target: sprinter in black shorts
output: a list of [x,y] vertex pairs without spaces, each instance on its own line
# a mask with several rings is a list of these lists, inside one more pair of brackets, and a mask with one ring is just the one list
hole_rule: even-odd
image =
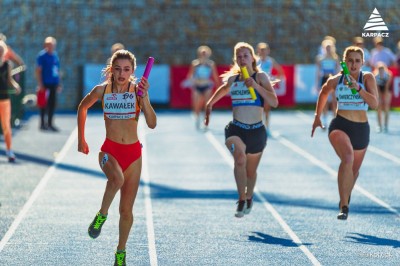
[[354,46],[349,46],[344,52],[343,58],[350,72],[349,78],[351,83],[348,82],[344,74],[341,72],[329,78],[322,88],[317,102],[314,122],[312,126],[311,137],[317,127],[323,127],[320,117],[327,100],[329,94],[334,91],[338,103],[337,105],[336,116],[331,122],[329,128],[329,139],[341,162],[338,171],[338,187],[340,198],[339,205],[340,211],[337,218],[342,220],[346,220],[348,216],[351,192],[359,175],[359,170],[363,161],[369,143],[370,127],[368,123],[367,111],[369,107],[376,109],[378,105],[378,94],[376,82],[372,73],[368,72],[360,72],[364,62],[364,54],[361,48]]
[[[237,186],[239,197],[235,216],[239,218],[251,212],[253,202],[253,195],[257,177],[257,169],[264,149],[266,145],[267,136],[265,127],[262,122],[264,101],[274,108],[278,106],[278,99],[266,73],[260,71],[256,64],[256,59],[253,47],[249,43],[239,42],[234,48],[234,59],[235,63],[232,67],[230,71],[223,75],[226,79],[225,83],[219,87],[208,102],[206,108],[205,125],[208,125],[209,119],[213,105],[229,92],[231,94],[233,113],[233,121],[229,122],[225,129],[226,145],[232,154],[234,159],[234,174]],[[246,67],[249,75],[249,78],[244,78],[240,68]],[[252,98],[250,91],[250,87],[255,90]]]

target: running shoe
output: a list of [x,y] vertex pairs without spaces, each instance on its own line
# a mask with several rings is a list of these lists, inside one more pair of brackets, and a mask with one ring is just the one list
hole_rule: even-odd
[[337,217],[337,219],[342,220],[347,220],[348,214],[349,211],[348,206],[343,206],[340,212]]
[[101,229],[107,218],[107,216],[104,216],[98,212],[92,223],[90,225],[88,229],[88,233],[90,237],[94,239],[98,237],[100,235],[101,231]]
[[246,201],[244,200],[240,200],[242,201],[238,201],[237,204],[238,205],[236,211],[235,216],[238,218],[240,218],[244,216],[246,208]]
[[[351,195],[349,195],[348,201],[348,205],[349,203],[350,205]],[[339,200],[339,209],[340,211],[340,207],[341,203]]]
[[16,157],[15,156],[15,155],[12,150],[10,150],[6,152],[8,159],[9,162],[11,163],[15,162]]
[[123,251],[119,251],[115,252],[115,261],[114,266],[126,266],[126,252],[125,250]]
[[246,202],[246,209],[244,210],[244,214],[249,214],[251,212],[253,205],[253,198],[249,199],[247,199]]

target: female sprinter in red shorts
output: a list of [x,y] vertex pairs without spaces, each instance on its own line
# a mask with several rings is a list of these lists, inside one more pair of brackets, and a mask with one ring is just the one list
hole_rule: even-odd
[[[78,151],[85,154],[89,154],[89,148],[85,138],[85,123],[88,109],[98,100],[102,100],[106,132],[106,138],[99,154],[99,164],[108,179],[100,210],[89,227],[88,232],[90,237],[97,238],[105,221],[106,221],[109,208],[119,189],[121,194],[120,202],[119,241],[115,255],[115,265],[125,265],[125,248],[133,221],[133,206],[139,185],[141,169],[141,145],[138,139],[137,131],[139,114],[143,111],[148,128],[156,128],[156,114],[149,100],[148,94],[149,84],[146,78],[142,78],[137,85],[133,76],[136,66],[135,56],[127,50],[119,50],[113,54],[110,64],[104,70],[104,75],[109,78],[105,83],[95,86],[91,92],[82,100],[78,108]],[[142,91],[141,97],[137,92]]]

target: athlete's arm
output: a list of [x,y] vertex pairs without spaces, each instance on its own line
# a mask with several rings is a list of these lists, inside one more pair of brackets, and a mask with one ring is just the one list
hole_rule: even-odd
[[335,75],[337,76],[330,77],[325,84],[323,84],[322,88],[320,91],[318,99],[316,104],[316,108],[314,120],[312,127],[311,137],[313,137],[315,129],[318,127],[324,128],[321,121],[320,117],[326,104],[328,97],[332,91],[336,88],[338,80],[340,76],[341,75]]
[[387,94],[390,90],[390,86],[392,85],[393,76],[391,72],[386,73],[388,74],[388,79],[385,85],[385,91]]
[[212,76],[215,83],[216,88],[217,87],[221,85],[220,79],[218,75],[217,69],[215,63],[213,62],[211,66],[212,70]]
[[78,107],[77,115],[78,135],[78,151],[88,155],[89,152],[89,148],[86,142],[85,137],[85,124],[87,116],[87,110],[96,102],[102,97],[104,90],[105,89],[103,85],[96,85],[98,86],[94,87],[90,93],[88,93],[80,103]]
[[137,85],[140,91],[141,90],[142,91],[142,95],[139,99],[139,105],[141,108],[143,112],[145,117],[146,123],[148,127],[154,129],[156,126],[157,121],[156,114],[151,104],[149,99],[148,92],[150,86],[147,79],[143,76],[140,81]]
[[247,87],[251,86],[259,92],[259,93],[264,99],[268,104],[270,106],[274,108],[276,108],[279,104],[277,96],[269,80],[268,75],[264,72],[260,72],[259,74],[258,72],[256,78],[258,79],[260,84],[258,84],[255,80],[251,78],[246,80],[245,83]]
[[207,126],[209,123],[209,118],[212,110],[212,106],[227,94],[229,93],[230,89],[229,89],[232,82],[234,78],[234,76],[228,79],[228,81],[223,84],[216,90],[207,103],[206,106],[205,118],[204,123]]
[[373,74],[368,72],[369,73],[364,74],[364,82],[365,90],[360,89],[359,94],[363,99],[369,106],[369,107],[373,109],[377,109],[378,107],[378,92],[375,78]]

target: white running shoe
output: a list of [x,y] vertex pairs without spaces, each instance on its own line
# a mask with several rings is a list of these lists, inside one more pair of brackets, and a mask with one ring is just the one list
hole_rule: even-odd
[[16,157],[15,156],[15,155],[12,150],[8,150],[10,151],[6,151],[6,155],[7,155],[9,163],[10,162],[15,162]]
[[247,199],[246,202],[246,209],[244,210],[244,214],[249,214],[251,212],[253,205],[253,198],[249,199]]
[[240,201],[238,201],[237,204],[238,205],[236,210],[235,217],[240,218],[244,216],[246,208],[246,201],[244,200]]

